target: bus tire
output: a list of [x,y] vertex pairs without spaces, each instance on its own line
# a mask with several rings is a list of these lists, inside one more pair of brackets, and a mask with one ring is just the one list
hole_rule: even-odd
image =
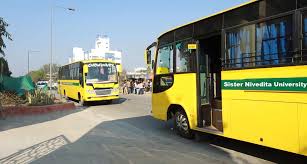
[[179,110],[175,113],[174,124],[174,128],[177,134],[178,134],[183,137],[188,139],[192,139],[194,137],[194,133],[193,132],[190,128],[188,119],[185,112],[183,110]]
[[80,94],[78,94],[79,101],[79,105],[84,106],[86,105],[86,103],[82,98]]
[[64,98],[67,99],[66,92],[64,89]]

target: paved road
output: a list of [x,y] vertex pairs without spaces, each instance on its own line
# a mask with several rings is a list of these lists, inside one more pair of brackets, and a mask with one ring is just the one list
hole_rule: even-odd
[[48,163],[52,164],[57,163],[68,163],[75,164],[79,163],[134,164],[143,163],[147,164],[172,163],[178,164],[211,163],[253,163],[290,162],[299,158],[294,155],[241,142],[222,138],[206,139],[202,142],[197,142],[193,140],[186,140],[176,135],[171,129],[171,123],[166,123],[158,121],[150,117],[150,95],[130,95],[124,96],[114,104],[110,105],[96,104],[85,109],[83,108],[73,111],[59,112],[48,114],[44,116],[32,116],[17,118],[12,118],[0,121],[0,163]]

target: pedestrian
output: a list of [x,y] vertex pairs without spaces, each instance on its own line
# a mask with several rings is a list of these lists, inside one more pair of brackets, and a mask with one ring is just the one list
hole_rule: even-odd
[[131,85],[130,81],[127,80],[126,82],[127,90],[127,94],[130,94],[131,92]]
[[145,90],[144,81],[140,83],[140,94],[144,94],[145,92]]
[[149,91],[148,82],[146,81],[143,82],[144,87],[144,91],[145,93]]
[[130,93],[133,94],[134,90],[134,85],[133,80],[130,80]]
[[152,80],[149,80],[149,86],[151,93],[152,91]]
[[127,94],[127,85],[125,80],[123,83],[122,90],[123,90],[123,94]]
[[137,94],[138,88],[138,82],[139,81],[135,80],[134,85],[134,94]]

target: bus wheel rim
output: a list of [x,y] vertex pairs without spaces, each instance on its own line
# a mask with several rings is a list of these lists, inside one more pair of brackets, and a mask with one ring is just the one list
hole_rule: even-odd
[[183,115],[181,114],[177,116],[176,121],[177,126],[180,130],[184,131],[188,131],[188,127],[187,118]]

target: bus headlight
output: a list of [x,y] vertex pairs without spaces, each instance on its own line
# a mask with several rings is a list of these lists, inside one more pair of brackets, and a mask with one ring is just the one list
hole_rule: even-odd
[[88,94],[95,94],[95,91],[93,90],[86,90]]

